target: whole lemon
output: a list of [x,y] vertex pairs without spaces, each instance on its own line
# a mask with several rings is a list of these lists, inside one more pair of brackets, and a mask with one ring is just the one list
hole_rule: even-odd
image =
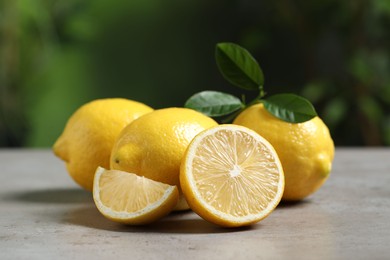
[[256,104],[246,109],[237,116],[233,123],[251,128],[266,139],[272,144],[280,158],[284,170],[285,178],[285,188],[282,200],[300,200],[308,196],[318,190],[327,179],[330,173],[334,156],[334,144],[327,127],[319,117],[315,117],[307,122],[293,124],[283,121],[273,116],[264,108],[263,104]]
[[130,172],[167,184],[179,186],[179,182],[180,164],[186,149],[193,138],[200,132],[217,124],[214,120],[200,113],[190,109],[184,108],[167,108],[156,110],[135,120],[122,131],[115,144],[111,154],[110,168]]
[[85,189],[91,191],[93,186],[93,182],[94,174],[98,166],[109,168],[110,154],[115,141],[121,130],[132,121],[142,115],[154,110],[146,105],[135,101],[119,98],[106,98],[92,101],[80,107],[69,119],[63,132],[54,144],[53,149],[54,153],[60,158],[65,161],[68,172],[75,182]]

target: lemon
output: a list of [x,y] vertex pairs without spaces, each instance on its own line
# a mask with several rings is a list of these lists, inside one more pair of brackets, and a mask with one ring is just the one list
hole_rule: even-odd
[[153,111],[153,109],[141,103],[130,100],[118,98],[102,99],[92,101],[80,107],[69,119],[63,132],[54,144],[53,149],[54,153],[66,163],[67,170],[76,183],[87,190],[92,191],[94,173],[97,167],[100,166],[107,168],[109,167],[110,154],[115,141],[121,130],[132,121],[142,115]]
[[[218,124],[214,120],[200,113],[190,109],[182,108],[167,108],[154,111],[139,118],[124,128],[114,145],[111,155],[110,168],[135,173],[153,180],[171,185],[175,185],[179,186],[180,163],[186,149],[191,140],[201,131]],[[177,209],[188,209],[187,203],[181,199]]]
[[116,170],[107,170],[98,166],[94,179],[93,192],[93,198],[96,206],[101,213],[107,218],[114,221],[134,225],[147,224],[157,220],[170,213],[178,201],[179,195],[177,187],[157,182],[135,174]]
[[252,129],[269,141],[273,146],[278,154],[283,166],[285,177],[285,188],[283,200],[300,200],[310,195],[320,188],[327,179],[331,171],[334,154],[334,145],[328,129],[321,119],[317,117],[303,123],[294,124],[285,122],[273,116],[264,108],[263,104],[257,104],[248,108],[239,114],[233,123],[239,125],[245,126]]
[[283,193],[284,185],[284,178],[282,166],[276,152],[270,143],[253,131],[245,127],[234,125],[221,125],[206,130],[197,135],[189,145],[181,165],[180,179],[182,190],[192,210],[208,221],[226,227],[235,227],[253,224],[265,218],[273,211],[280,201]]

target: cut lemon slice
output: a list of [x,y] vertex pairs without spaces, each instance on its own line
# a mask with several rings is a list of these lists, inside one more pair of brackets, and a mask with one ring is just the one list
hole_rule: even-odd
[[192,141],[187,149],[181,165],[180,180],[182,190],[192,210],[205,219],[216,224],[227,227],[235,227],[253,224],[268,216],[280,202],[284,188],[284,176],[282,167],[278,157],[271,144],[255,132],[245,127],[233,125],[220,125],[201,132]]
[[177,187],[154,181],[135,174],[117,170],[107,170],[99,166],[94,176],[93,195],[95,203],[99,211],[107,218],[117,222],[136,225],[145,224],[158,220],[171,212],[178,202],[179,194]]

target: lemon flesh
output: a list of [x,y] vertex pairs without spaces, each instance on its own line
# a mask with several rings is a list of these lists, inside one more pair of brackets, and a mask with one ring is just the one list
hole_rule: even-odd
[[245,127],[230,125],[221,125],[202,132],[193,139],[187,150],[181,166],[180,180],[182,189],[189,205],[195,212],[205,219],[219,225],[229,227],[243,226],[255,223],[269,215],[279,203],[283,193],[284,185],[284,178],[282,166],[274,149],[266,140],[253,131]]
[[178,202],[179,195],[177,187],[154,181],[131,173],[115,170],[109,170],[99,167],[95,173],[93,193],[93,197],[98,210],[106,217],[114,221],[129,224],[137,225],[150,223],[159,219],[170,213]]

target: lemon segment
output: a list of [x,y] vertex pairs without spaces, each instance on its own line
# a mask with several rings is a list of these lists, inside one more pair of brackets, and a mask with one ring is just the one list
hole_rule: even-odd
[[127,224],[138,225],[150,223],[159,219],[170,213],[176,205],[179,199],[179,195],[177,187],[157,182],[135,174],[117,170],[109,170],[99,167],[95,174],[93,190],[93,195],[94,201],[98,209],[105,217],[114,221]]
[[282,166],[274,149],[266,140],[253,131],[244,127],[232,125],[221,125],[202,132],[193,139],[186,152],[181,165],[180,179],[181,187],[189,205],[195,212],[205,219],[221,226],[234,227],[252,224],[261,220],[271,213],[281,200],[284,187],[284,178]]

